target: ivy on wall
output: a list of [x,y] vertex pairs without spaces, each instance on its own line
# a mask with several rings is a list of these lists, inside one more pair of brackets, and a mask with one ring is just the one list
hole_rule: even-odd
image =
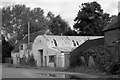
[[[120,74],[118,72],[120,71],[118,68],[117,70],[118,66],[120,67],[120,64],[119,66],[118,64],[118,60],[116,59],[115,58],[113,55],[112,56],[110,52],[105,45],[100,45],[98,46],[92,47],[89,49],[83,52],[74,54],[75,55],[70,55],[70,67],[81,66],[83,65],[83,63],[81,59],[81,57],[84,57],[85,62],[85,66],[86,64],[89,68],[88,64],[90,55],[91,56],[92,56],[94,60],[95,66],[99,71],[101,71],[112,74]],[[114,68],[115,66],[116,68]]]

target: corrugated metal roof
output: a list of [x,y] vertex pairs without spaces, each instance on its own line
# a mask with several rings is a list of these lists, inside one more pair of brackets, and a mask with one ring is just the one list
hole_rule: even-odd
[[52,49],[55,49],[59,51],[64,53],[69,52],[70,52],[74,49],[71,47],[63,47],[65,48],[61,47],[52,47]]

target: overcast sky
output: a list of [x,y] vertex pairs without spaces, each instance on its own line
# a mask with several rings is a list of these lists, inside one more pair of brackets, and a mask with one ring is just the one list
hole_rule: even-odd
[[39,7],[43,9],[45,13],[45,14],[49,11],[53,12],[53,14],[57,15],[61,15],[62,18],[66,20],[69,24],[71,27],[74,23],[74,18],[76,17],[79,10],[79,5],[80,7],[81,3],[96,1],[99,3],[104,11],[105,12],[106,12],[112,15],[117,15],[118,13],[118,1],[120,1],[120,0],[0,0],[3,2],[1,3],[0,1],[0,6],[6,6],[8,5],[19,4],[17,3],[22,4],[27,4],[25,5],[33,8],[35,7]]

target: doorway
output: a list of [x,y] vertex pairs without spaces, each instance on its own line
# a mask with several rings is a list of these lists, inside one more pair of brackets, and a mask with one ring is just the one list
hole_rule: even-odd
[[47,59],[45,55],[45,67],[47,67]]
[[43,49],[41,50],[39,50],[40,56],[40,65],[43,66]]

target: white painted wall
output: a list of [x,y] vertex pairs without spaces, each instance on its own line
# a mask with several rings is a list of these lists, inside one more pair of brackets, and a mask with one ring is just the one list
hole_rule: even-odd
[[13,64],[17,65],[17,54],[19,53],[11,53],[12,58],[13,60]]

